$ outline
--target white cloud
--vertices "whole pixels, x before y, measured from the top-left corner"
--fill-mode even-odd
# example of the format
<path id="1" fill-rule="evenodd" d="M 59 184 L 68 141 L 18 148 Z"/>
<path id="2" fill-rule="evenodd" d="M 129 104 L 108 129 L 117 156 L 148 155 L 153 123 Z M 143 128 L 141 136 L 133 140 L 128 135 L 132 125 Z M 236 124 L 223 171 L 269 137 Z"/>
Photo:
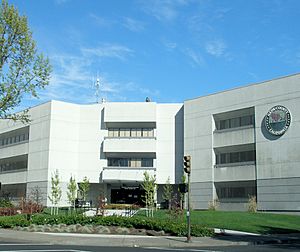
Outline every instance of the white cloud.
<path id="1" fill-rule="evenodd" d="M 114 24 L 115 22 L 115 21 L 99 16 L 93 13 L 90 13 L 89 16 L 95 23 L 97 25 L 103 27 L 108 27 Z"/>
<path id="2" fill-rule="evenodd" d="M 124 17 L 123 22 L 123 26 L 131 31 L 135 32 L 139 32 L 143 30 L 144 30 L 144 23 L 140 21 L 127 17 Z"/>
<path id="3" fill-rule="evenodd" d="M 158 90 L 152 90 L 144 87 L 133 82 L 126 82 L 128 83 L 110 81 L 109 82 L 107 78 L 102 77 L 100 80 L 100 96 L 104 98 L 109 101 L 138 101 L 136 100 L 142 101 L 147 97 L 152 97 L 154 98 L 160 95 Z"/>
<path id="4" fill-rule="evenodd" d="M 143 1 L 142 3 L 142 7 L 144 11 L 148 14 L 153 16 L 160 21 L 171 21 L 178 17 L 179 12 L 179 8 L 183 6 L 188 4 L 189 1 L 185 0 L 152 0 L 150 1 Z"/>
<path id="5" fill-rule="evenodd" d="M 200 53 L 197 52 L 189 48 L 188 48 L 184 50 L 184 52 L 192 61 L 193 65 L 199 66 L 203 66 L 204 64 L 204 60 Z"/>
<path id="6" fill-rule="evenodd" d="M 125 46 L 114 44 L 107 44 L 94 48 L 81 48 L 81 51 L 84 56 L 91 56 L 102 57 L 117 58 L 121 60 L 125 60 L 128 56 L 132 56 L 134 53 L 134 51 Z"/>
<path id="7" fill-rule="evenodd" d="M 83 104 L 96 102 L 97 98 L 95 94 L 96 92 L 95 86 L 96 74 L 93 67 L 99 61 L 98 56 L 107 57 L 107 51 L 105 55 L 99 48 L 94 49 L 90 48 L 90 50 L 83 51 L 78 55 L 56 54 L 49 57 L 53 66 L 53 71 L 49 86 L 47 86 L 45 90 L 39 92 L 40 98 L 39 103 L 51 100 L 59 100 Z M 156 90 L 151 90 L 132 82 L 116 81 L 111 78 L 108 74 L 103 72 L 99 74 L 100 83 L 99 98 L 104 98 L 109 101 L 134 101 L 143 100 L 147 96 L 158 96 L 159 92 Z M 118 52 L 124 50 L 115 50 L 119 53 L 115 54 L 108 54 L 113 57 L 121 58 L 126 57 Z M 28 101 L 28 104 L 33 104 L 33 101 Z M 118 48 L 127 48 L 119 46 Z"/>
<path id="8" fill-rule="evenodd" d="M 163 45 L 167 48 L 167 50 L 171 51 L 177 48 L 177 43 L 175 42 L 170 41 L 166 40 L 162 40 Z"/>
<path id="9" fill-rule="evenodd" d="M 69 101 L 81 103 L 91 102 L 93 100 L 92 79 L 92 74 L 89 70 L 90 66 L 92 62 L 90 59 L 86 58 L 69 55 L 61 54 L 56 54 L 49 57 L 53 66 L 53 71 L 49 86 L 45 90 L 41 92 L 40 98 L 44 101 L 53 99 Z"/>
<path id="10" fill-rule="evenodd" d="M 213 40 L 215 41 L 210 41 L 206 43 L 205 48 L 206 52 L 211 55 L 216 57 L 220 57 L 224 55 L 227 47 L 225 43 L 221 40 Z"/>

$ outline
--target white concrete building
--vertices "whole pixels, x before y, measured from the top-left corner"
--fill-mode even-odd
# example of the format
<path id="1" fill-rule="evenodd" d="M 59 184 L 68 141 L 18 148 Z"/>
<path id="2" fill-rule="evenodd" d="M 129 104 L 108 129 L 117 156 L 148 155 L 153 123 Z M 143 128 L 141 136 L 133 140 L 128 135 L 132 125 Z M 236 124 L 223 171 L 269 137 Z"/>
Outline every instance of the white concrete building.
<path id="1" fill-rule="evenodd" d="M 193 207 L 197 209 L 207 209 L 209 200 L 219 200 L 221 209 L 245 209 L 249 196 L 257 196 L 258 210 L 267 211 L 300 211 L 300 84 L 300 74 L 289 76 L 218 93 L 189 100 L 184 103 L 184 153 L 192 156 L 192 166 L 191 187 Z"/>
<path id="2" fill-rule="evenodd" d="M 150 175 L 155 175 L 157 184 L 165 184 L 169 176 L 171 184 L 179 183 L 182 173 L 181 158 L 183 154 L 183 104 L 158 104 L 150 102 L 134 103 L 108 103 L 88 105 L 79 105 L 56 101 L 52 101 L 29 109 L 32 121 L 29 126 L 5 120 L 0 123 L 0 180 L 2 184 L 1 194 L 7 194 L 11 197 L 20 197 L 31 194 L 33 188 L 38 187 L 43 193 L 43 200 L 45 205 L 50 205 L 49 197 L 51 190 L 51 178 L 56 170 L 59 172 L 63 194 L 60 205 L 68 205 L 66 192 L 68 183 L 71 176 L 75 177 L 77 182 L 81 182 L 85 176 L 90 180 L 91 187 L 88 199 L 95 203 L 101 193 L 107 195 L 108 201 L 116 203 L 141 203 L 141 191 L 140 184 L 143 180 L 143 174 L 146 170 Z M 157 201 L 161 201 L 161 189 L 159 189 Z"/>
<path id="3" fill-rule="evenodd" d="M 222 92 L 185 101 L 184 104 L 159 104 L 150 102 L 134 103 L 110 103 L 87 105 L 81 105 L 52 101 L 29 109 L 33 121 L 28 125 L 6 121 L 0 121 L 0 170 L 1 194 L 8 194 L 12 197 L 18 197 L 30 194 L 31 190 L 37 186 L 43 191 L 44 204 L 51 205 L 47 197 L 50 192 L 52 174 L 58 169 L 64 193 L 71 174 L 80 183 L 85 176 L 91 181 L 90 199 L 95 203 L 99 194 L 104 193 L 111 203 L 141 203 L 141 190 L 140 185 L 145 171 L 155 176 L 159 185 L 165 184 L 169 176 L 171 184 L 180 184 L 183 171 L 183 154 L 192 156 L 191 187 L 193 209 L 207 209 L 210 201 L 219 200 L 221 209 L 244 210 L 250 196 L 256 196 L 259 211 L 300 211 L 300 84 L 300 74 L 289 76 Z M 157 202 L 162 203 L 162 185 L 157 192 Z M 60 205 L 68 205 L 65 192 Z"/>

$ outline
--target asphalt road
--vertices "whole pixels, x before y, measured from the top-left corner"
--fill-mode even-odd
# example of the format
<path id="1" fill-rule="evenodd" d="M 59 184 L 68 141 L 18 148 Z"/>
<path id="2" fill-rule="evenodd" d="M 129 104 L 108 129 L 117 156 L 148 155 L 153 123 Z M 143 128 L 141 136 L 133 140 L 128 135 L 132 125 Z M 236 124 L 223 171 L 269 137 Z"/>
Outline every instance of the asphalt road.
<path id="1" fill-rule="evenodd" d="M 2 243 L 0 246 L 0 251 L 30 252 L 96 252 L 100 251 L 111 252 L 120 252 L 160 252 L 160 251 L 167 252 L 178 252 L 182 251 L 189 252 L 250 252 L 279 252 L 300 251 L 300 246 L 294 245 L 264 245 L 234 246 L 217 247 L 185 248 L 178 248 L 156 247 L 140 248 L 142 247 L 112 247 L 92 246 L 58 245 L 37 244 L 19 243 Z"/>

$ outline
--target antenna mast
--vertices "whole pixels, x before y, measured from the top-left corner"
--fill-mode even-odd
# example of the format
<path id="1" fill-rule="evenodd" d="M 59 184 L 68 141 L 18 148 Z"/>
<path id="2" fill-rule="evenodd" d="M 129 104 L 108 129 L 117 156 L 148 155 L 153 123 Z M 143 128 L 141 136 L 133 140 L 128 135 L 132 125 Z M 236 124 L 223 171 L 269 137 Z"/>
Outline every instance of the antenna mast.
<path id="1" fill-rule="evenodd" d="M 97 77 L 99 76 L 97 76 L 95 84 L 95 89 L 96 89 L 95 93 L 96 99 L 96 103 L 99 103 L 99 99 L 100 87 L 100 79 Z"/>

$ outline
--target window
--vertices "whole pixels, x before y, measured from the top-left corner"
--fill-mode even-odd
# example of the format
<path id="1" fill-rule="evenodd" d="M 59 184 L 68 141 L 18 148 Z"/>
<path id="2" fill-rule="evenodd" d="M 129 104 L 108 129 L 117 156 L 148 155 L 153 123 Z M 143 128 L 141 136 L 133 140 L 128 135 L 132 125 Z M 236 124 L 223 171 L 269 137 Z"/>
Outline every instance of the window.
<path id="1" fill-rule="evenodd" d="M 0 172 L 9 172 L 14 171 L 23 170 L 27 169 L 27 164 L 28 156 L 26 155 L 22 155 L 24 156 L 17 156 L 12 158 L 8 158 L 0 160 Z"/>
<path id="2" fill-rule="evenodd" d="M 153 137 L 154 136 L 154 132 L 153 129 L 143 129 L 143 130 L 142 134 L 143 132 L 143 137 Z"/>
<path id="3" fill-rule="evenodd" d="M 152 128 L 111 128 L 109 129 L 108 130 L 108 137 L 113 138 L 131 138 L 129 137 L 135 138 L 139 138 L 143 137 L 148 138 L 154 137 L 154 129 Z"/>
<path id="4" fill-rule="evenodd" d="M 9 145 L 21 143 L 29 140 L 29 127 L 25 127 L 6 133 L 0 134 L 0 147 L 5 147 L 3 146 Z"/>
<path id="5" fill-rule="evenodd" d="M 254 125 L 254 115 L 249 115 L 245 116 L 233 118 L 222 120 L 221 120 L 218 122 L 216 122 L 217 130 L 220 130 L 234 128 L 242 127 L 243 126 Z"/>
<path id="6" fill-rule="evenodd" d="M 153 159 L 149 158 L 108 158 L 108 167 L 135 167 L 139 168 L 142 167 L 153 167 Z"/>
<path id="7" fill-rule="evenodd" d="M 234 198 L 248 198 L 250 194 L 251 195 L 256 195 L 256 187 L 254 186 L 251 186 L 247 187 L 222 187 L 216 188 L 217 194 L 219 199 Z"/>
<path id="8" fill-rule="evenodd" d="M 142 162 L 141 163 L 142 165 L 140 166 L 145 167 L 153 167 L 153 159 L 147 158 L 142 158 Z"/>
<path id="9" fill-rule="evenodd" d="M 119 132 L 119 137 L 125 137 L 125 130 L 127 129 L 120 129 Z"/>
<path id="10" fill-rule="evenodd" d="M 216 154 L 216 164 L 222 164 L 239 163 L 255 161 L 256 159 L 255 150 L 249 150 L 251 151 L 236 152 L 226 153 Z"/>

